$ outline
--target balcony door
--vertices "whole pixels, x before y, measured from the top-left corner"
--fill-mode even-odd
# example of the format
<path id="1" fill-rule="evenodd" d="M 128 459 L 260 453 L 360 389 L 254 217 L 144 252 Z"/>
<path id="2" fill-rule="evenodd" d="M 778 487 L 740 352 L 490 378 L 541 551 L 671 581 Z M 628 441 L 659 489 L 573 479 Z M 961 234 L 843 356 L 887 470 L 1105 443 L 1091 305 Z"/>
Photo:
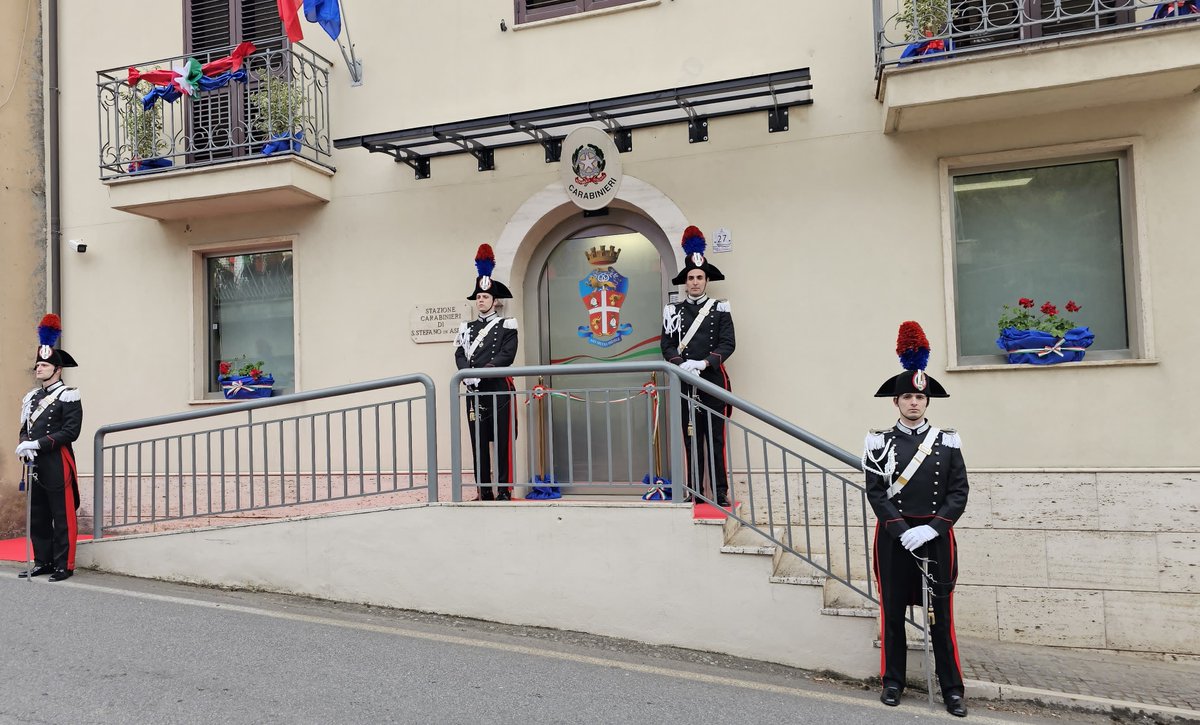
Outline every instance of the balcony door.
<path id="1" fill-rule="evenodd" d="M 268 58 L 283 59 L 280 54 L 261 55 L 262 51 L 280 50 L 286 42 L 276 0 L 185 0 L 184 29 L 186 55 L 204 63 L 226 55 L 230 48 L 243 41 L 252 41 L 261 53 L 246 62 L 250 77 L 246 83 L 232 83 L 224 88 L 199 94 L 185 101 L 188 105 L 185 146 L 188 152 L 187 164 L 198 164 L 249 155 L 267 139 L 253 128 L 249 98 L 256 89 L 255 79 L 270 71 Z"/>

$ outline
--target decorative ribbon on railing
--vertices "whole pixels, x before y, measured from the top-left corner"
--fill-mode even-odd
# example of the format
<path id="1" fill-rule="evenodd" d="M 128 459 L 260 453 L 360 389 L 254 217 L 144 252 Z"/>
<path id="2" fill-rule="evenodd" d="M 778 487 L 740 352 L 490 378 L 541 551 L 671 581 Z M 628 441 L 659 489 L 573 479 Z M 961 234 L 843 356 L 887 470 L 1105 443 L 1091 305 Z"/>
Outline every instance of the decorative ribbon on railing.
<path id="1" fill-rule="evenodd" d="M 1008 350 L 1009 354 L 1027 353 L 1031 353 L 1035 354 L 1039 357 L 1046 357 L 1047 355 L 1054 354 L 1062 357 L 1064 351 L 1073 352 L 1086 350 L 1086 347 L 1072 346 L 1064 346 L 1065 338 L 1059 338 L 1054 344 L 1038 348 Z"/>
<path id="2" fill-rule="evenodd" d="M 142 97 L 144 110 L 149 110 L 159 98 L 172 103 L 182 95 L 192 95 L 198 90 L 209 91 L 224 87 L 231 81 L 245 81 L 247 76 L 242 66 L 245 58 L 257 50 L 253 43 L 247 41 L 241 43 L 227 56 L 202 64 L 192 58 L 174 64 L 168 69 L 159 69 L 143 72 L 133 67 L 128 68 L 127 82 L 130 87 L 136 87 L 139 81 L 146 81 L 156 86 Z"/>
<path id="3" fill-rule="evenodd" d="M 671 481 L 663 476 L 662 470 L 659 407 L 660 399 L 656 384 L 657 374 L 653 372 L 651 381 L 643 385 L 643 392 L 651 397 L 652 409 L 651 413 L 653 424 L 651 433 L 652 437 L 654 459 L 652 472 L 647 474 L 643 479 L 643 483 L 651 488 L 640 498 L 647 501 L 667 501 L 672 500 L 673 493 L 671 487 Z"/>
<path id="4" fill-rule="evenodd" d="M 556 392 L 545 386 L 535 386 L 530 391 L 530 395 L 524 403 L 529 406 L 531 400 L 540 400 L 546 396 L 580 402 L 605 405 L 625 403 L 645 395 L 657 396 L 657 391 L 652 383 L 646 383 L 641 391 L 620 399 L 599 401 L 578 396 L 571 393 Z"/>

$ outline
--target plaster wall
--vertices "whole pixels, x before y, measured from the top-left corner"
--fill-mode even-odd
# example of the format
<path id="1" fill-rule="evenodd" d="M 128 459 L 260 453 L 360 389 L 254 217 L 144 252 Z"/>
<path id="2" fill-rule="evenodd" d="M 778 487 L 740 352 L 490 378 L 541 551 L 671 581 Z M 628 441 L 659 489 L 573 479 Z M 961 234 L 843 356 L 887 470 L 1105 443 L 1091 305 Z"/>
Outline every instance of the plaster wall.
<path id="1" fill-rule="evenodd" d="M 3 264 L 0 268 L 0 403 L 15 414 L 21 398 L 32 386 L 31 364 L 37 341 L 35 326 L 46 309 L 47 295 L 44 279 L 47 259 L 42 74 L 42 34 L 40 4 L 34 0 L 21 0 L 0 4 L 0 188 L 0 241 L 3 245 Z M 0 445 L 0 533 L 18 531 L 24 524 L 23 499 L 17 492 L 20 467 L 11 449 L 16 445 Z"/>
<path id="2" fill-rule="evenodd" d="M 694 525 L 689 506 L 528 503 L 491 506 L 439 504 L 168 534 L 152 534 L 80 544 L 79 566 L 153 578 L 293 593 L 328 599 L 443 613 L 515 624 L 573 630 L 732 654 L 812 669 L 829 669 L 862 678 L 874 675 L 879 658 L 872 646 L 874 623 L 871 619 L 820 616 L 821 588 L 770 585 L 770 560 L 720 555 L 721 527 Z"/>

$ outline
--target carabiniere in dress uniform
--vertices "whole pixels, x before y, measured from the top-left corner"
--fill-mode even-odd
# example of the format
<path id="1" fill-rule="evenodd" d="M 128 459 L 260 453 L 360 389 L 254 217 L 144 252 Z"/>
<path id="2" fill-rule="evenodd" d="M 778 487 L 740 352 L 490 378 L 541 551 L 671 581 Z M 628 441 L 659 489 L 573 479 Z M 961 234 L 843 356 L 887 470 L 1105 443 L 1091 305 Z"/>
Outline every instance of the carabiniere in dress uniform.
<path id="1" fill-rule="evenodd" d="M 929 354 L 929 343 L 917 322 L 902 323 L 896 348 L 905 371 L 886 380 L 874 396 L 892 398 L 901 416 L 891 428 L 871 431 L 866 438 L 862 460 L 866 479 L 867 497 L 877 517 L 873 551 L 881 607 L 883 703 L 892 706 L 899 705 L 906 682 L 907 650 L 905 632 L 905 610 L 912 605 L 922 606 L 924 597 L 930 602 L 927 620 L 936 666 L 936 673 L 947 711 L 958 717 L 966 716 L 963 681 L 953 622 L 953 592 L 958 570 L 957 549 L 953 527 L 965 510 L 968 497 L 968 479 L 957 431 L 935 427 L 924 417 L 930 399 L 949 397 L 943 386 L 925 372 Z"/>
<path id="2" fill-rule="evenodd" d="M 15 452 L 23 460 L 27 470 L 30 526 L 29 535 L 33 546 L 34 563 L 31 568 L 20 573 L 20 577 L 35 577 L 48 574 L 51 582 L 64 580 L 73 575 L 77 536 L 76 511 L 80 504 L 77 469 L 72 443 L 80 436 L 83 414 L 79 389 L 66 386 L 61 379 L 63 368 L 78 366 L 70 354 L 54 347 L 62 333 L 58 315 L 47 314 L 38 326 L 39 344 L 35 354 L 34 373 L 40 384 L 22 399 L 19 444 Z"/>
<path id="3" fill-rule="evenodd" d="M 467 400 L 467 421 L 472 444 L 476 478 L 480 500 L 510 500 L 512 492 L 514 443 L 517 425 L 513 402 L 514 380 L 510 377 L 490 377 L 486 378 L 468 378 L 461 380 L 471 393 L 494 393 L 490 395 L 468 395 Z M 509 367 L 514 362 L 518 347 L 517 321 L 513 318 L 500 317 L 496 309 L 496 300 L 513 298 L 510 290 L 501 282 L 491 277 L 496 263 L 491 245 L 483 244 L 478 249 L 475 260 L 477 275 L 474 290 L 467 299 L 475 302 L 479 315 L 476 320 L 461 324 L 455 342 L 456 369 L 495 367 Z M 495 445 L 495 472 L 492 464 L 491 447 Z M 501 484 L 494 493 L 492 483 Z"/>
<path id="4" fill-rule="evenodd" d="M 709 297 L 706 292 L 708 282 L 725 280 L 724 274 L 705 259 L 706 239 L 697 227 L 689 226 L 684 232 L 681 244 L 685 253 L 685 267 L 671 280 L 674 285 L 685 285 L 686 299 L 665 306 L 663 329 L 660 339 L 662 354 L 665 360 L 726 390 L 731 390 L 731 381 L 724 365 L 737 347 L 730 302 Z M 716 505 L 725 508 L 730 506 L 728 491 L 728 462 L 726 458 L 726 426 L 732 408 L 716 397 L 686 383 L 686 378 L 682 387 L 681 422 L 684 434 L 684 454 L 688 488 L 702 495 L 706 471 Z"/>

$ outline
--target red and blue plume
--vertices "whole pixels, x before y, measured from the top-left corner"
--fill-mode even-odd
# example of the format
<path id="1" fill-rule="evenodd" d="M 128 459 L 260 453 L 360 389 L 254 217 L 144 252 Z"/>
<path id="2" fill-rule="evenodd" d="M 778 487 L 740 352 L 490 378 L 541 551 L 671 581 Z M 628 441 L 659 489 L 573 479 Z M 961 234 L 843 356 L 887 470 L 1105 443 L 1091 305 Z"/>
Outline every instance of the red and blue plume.
<path id="1" fill-rule="evenodd" d="M 909 371 L 924 370 L 927 365 L 930 351 L 929 342 L 919 323 L 912 321 L 906 321 L 901 324 L 898 334 L 896 352 L 904 369 Z"/>
<path id="2" fill-rule="evenodd" d="M 55 314 L 46 314 L 38 325 L 39 344 L 53 347 L 58 341 L 61 335 L 61 324 L 59 316 Z"/>
<path id="3" fill-rule="evenodd" d="M 681 243 L 685 255 L 699 254 L 703 254 L 706 248 L 706 241 L 702 232 L 695 226 L 688 226 L 684 231 Z"/>
<path id="4" fill-rule="evenodd" d="M 479 276 L 491 277 L 495 267 L 495 256 L 492 247 L 488 244 L 484 243 L 479 246 L 475 258 L 475 265 Z"/>

